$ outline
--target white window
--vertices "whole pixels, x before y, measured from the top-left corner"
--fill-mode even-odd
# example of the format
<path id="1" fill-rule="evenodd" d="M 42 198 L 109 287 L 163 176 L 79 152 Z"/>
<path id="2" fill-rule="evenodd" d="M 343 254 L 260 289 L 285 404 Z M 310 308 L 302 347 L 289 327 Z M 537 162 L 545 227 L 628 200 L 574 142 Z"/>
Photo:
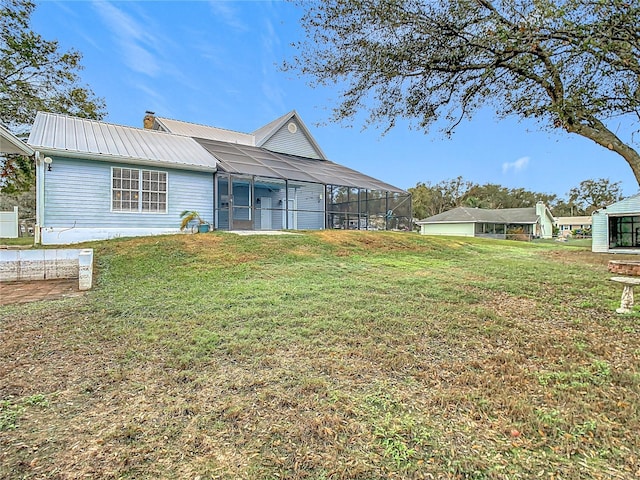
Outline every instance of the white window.
<path id="1" fill-rule="evenodd" d="M 112 210 L 120 212 L 140 212 L 167 213 L 167 172 L 112 167 Z"/>
<path id="2" fill-rule="evenodd" d="M 142 170 L 142 212 L 156 212 L 165 213 L 167 205 L 167 176 L 166 172 L 150 171 Z"/>

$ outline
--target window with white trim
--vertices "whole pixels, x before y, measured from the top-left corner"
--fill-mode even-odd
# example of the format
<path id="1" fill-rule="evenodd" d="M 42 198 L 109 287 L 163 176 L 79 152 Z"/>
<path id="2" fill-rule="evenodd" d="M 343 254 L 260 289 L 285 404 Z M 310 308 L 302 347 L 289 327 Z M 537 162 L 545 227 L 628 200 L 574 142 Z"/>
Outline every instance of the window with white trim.
<path id="1" fill-rule="evenodd" d="M 136 212 L 167 213 L 167 173 L 159 171 L 112 167 L 112 210 L 120 212 Z"/>

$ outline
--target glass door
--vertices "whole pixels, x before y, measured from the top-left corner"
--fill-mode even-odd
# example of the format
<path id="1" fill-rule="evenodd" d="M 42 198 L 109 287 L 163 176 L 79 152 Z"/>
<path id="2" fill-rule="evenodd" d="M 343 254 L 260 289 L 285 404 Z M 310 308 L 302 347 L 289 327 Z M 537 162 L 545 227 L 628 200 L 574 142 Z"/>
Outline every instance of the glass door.
<path id="1" fill-rule="evenodd" d="M 251 177 L 231 176 L 230 213 L 230 224 L 229 228 L 232 230 L 254 230 L 253 211 L 253 182 Z"/>

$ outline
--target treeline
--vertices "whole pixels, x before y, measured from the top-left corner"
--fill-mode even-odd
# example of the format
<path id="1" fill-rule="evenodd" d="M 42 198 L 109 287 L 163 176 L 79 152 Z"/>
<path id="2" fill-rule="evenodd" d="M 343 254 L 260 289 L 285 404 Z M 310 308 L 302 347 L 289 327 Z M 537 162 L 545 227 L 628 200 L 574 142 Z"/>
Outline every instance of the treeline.
<path id="1" fill-rule="evenodd" d="M 590 215 L 593 211 L 622 199 L 620 182 L 612 182 L 608 179 L 585 180 L 568 192 L 565 199 L 556 195 L 530 191 L 523 188 L 509 188 L 496 184 L 489 183 L 482 185 L 466 180 L 460 176 L 456 178 L 442 181 L 435 184 L 419 182 L 416 186 L 408 189 L 412 196 L 414 218 L 423 219 L 460 206 L 495 209 L 532 207 L 539 201 L 544 202 L 556 217 Z"/>

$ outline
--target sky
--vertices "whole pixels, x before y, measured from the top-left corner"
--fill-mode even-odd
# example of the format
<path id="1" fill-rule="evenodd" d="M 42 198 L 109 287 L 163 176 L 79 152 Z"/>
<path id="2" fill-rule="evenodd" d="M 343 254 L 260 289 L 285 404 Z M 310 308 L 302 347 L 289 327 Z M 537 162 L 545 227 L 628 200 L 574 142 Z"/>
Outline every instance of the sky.
<path id="1" fill-rule="evenodd" d="M 331 121 L 331 108 L 338 106 L 343 85 L 311 88 L 310 80 L 293 71 L 283 71 L 281 65 L 296 54 L 293 43 L 305 37 L 299 20 L 304 12 L 295 4 L 278 0 L 230 1 L 47 1 L 38 1 L 30 26 L 47 40 L 58 40 L 62 49 L 76 49 L 83 54 L 81 78 L 106 104 L 108 123 L 140 127 L 146 110 L 151 110 L 159 116 L 249 133 L 292 110 L 296 111 L 329 159 L 404 189 L 421 182 L 433 184 L 460 176 L 478 184 L 492 183 L 566 197 L 569 190 L 584 180 L 606 178 L 613 182 L 620 182 L 625 196 L 638 193 L 638 184 L 624 159 L 587 139 L 574 135 L 544 131 L 534 122 L 498 118 L 490 108 L 480 111 L 470 120 L 462 123 L 450 139 L 435 128 L 427 132 L 411 128 L 410 122 L 401 119 L 394 129 L 384 135 L 383 125 L 364 128 L 365 112 L 349 122 L 337 123 Z M 620 122 L 613 129 L 628 129 L 630 125 Z"/>

